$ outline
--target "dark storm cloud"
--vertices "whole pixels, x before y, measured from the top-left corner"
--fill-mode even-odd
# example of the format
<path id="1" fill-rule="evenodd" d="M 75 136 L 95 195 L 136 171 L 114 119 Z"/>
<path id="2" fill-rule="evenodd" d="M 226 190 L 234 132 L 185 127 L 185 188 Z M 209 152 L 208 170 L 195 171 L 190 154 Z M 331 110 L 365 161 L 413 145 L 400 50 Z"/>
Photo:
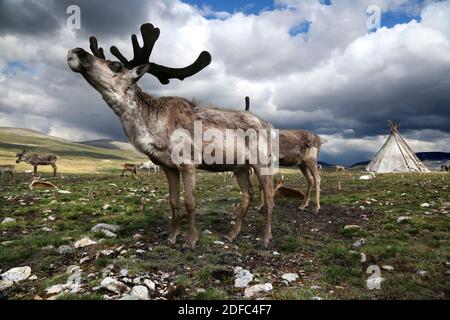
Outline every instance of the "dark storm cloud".
<path id="1" fill-rule="evenodd" d="M 54 2 L 50 0 L 34 1 L 24 1 L 0 0 L 0 35 L 5 34 L 32 34 L 36 35 L 52 33 L 58 30 L 60 23 L 62 22 L 63 12 L 58 13 L 55 9 Z"/>

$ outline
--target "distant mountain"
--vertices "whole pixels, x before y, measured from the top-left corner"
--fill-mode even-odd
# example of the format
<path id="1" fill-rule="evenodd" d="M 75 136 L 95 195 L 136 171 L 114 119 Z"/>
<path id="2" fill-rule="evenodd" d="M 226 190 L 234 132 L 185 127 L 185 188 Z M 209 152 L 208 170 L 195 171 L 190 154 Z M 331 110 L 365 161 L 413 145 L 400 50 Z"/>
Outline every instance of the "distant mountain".
<path id="1" fill-rule="evenodd" d="M 79 143 L 99 148 L 118 150 L 135 150 L 133 146 L 129 143 L 124 141 L 111 140 L 107 139 L 102 139 L 98 140 L 95 140 L 79 142 Z"/>
<path id="2" fill-rule="evenodd" d="M 332 167 L 336 166 L 334 164 L 330 164 L 326 162 L 321 161 L 317 161 L 319 162 L 317 163 L 323 167 Z"/>
<path id="3" fill-rule="evenodd" d="M 19 151 L 26 149 L 30 152 L 43 153 L 54 153 L 67 159 L 97 159 L 114 160 L 145 159 L 145 157 L 137 153 L 130 144 L 122 142 L 118 142 L 111 140 L 103 146 L 100 142 L 96 147 L 95 142 L 90 142 L 93 144 L 75 142 L 51 136 L 33 130 L 27 129 L 4 127 L 0 127 L 0 158 L 12 160 Z"/>

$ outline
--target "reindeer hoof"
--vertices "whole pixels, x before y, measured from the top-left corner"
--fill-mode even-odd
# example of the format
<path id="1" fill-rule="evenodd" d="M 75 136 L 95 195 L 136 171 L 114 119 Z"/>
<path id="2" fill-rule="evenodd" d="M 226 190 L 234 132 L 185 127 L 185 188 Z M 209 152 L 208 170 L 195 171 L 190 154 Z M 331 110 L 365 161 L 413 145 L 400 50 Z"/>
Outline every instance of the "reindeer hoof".
<path id="1" fill-rule="evenodd" d="M 236 236 L 231 234 L 227 234 L 229 235 L 225 235 L 222 237 L 231 243 L 235 240 Z"/>
<path id="2" fill-rule="evenodd" d="M 177 241 L 177 237 L 175 237 L 177 236 L 173 237 L 172 236 L 167 239 L 167 240 L 170 244 L 175 245 Z"/>

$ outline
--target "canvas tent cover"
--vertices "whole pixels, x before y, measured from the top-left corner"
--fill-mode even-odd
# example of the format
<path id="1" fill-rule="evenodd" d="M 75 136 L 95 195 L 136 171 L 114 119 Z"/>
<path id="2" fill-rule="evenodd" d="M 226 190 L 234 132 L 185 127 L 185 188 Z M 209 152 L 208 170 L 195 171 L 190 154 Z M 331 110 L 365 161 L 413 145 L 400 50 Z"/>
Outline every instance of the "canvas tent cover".
<path id="1" fill-rule="evenodd" d="M 398 123 L 388 121 L 391 131 L 391 132 L 389 137 L 383 146 L 366 168 L 367 171 L 381 173 L 404 172 L 429 172 L 429 171 L 407 144 L 403 137 L 398 133 Z"/>

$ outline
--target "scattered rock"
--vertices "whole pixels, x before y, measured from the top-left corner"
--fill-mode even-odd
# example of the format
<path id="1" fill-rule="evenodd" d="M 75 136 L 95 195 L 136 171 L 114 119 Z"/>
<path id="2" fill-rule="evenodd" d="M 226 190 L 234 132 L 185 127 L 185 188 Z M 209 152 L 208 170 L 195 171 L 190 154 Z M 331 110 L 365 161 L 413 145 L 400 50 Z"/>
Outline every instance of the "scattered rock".
<path id="1" fill-rule="evenodd" d="M 344 230 L 351 230 L 360 229 L 360 226 L 356 225 L 346 225 L 345 227 L 344 225 Z"/>
<path id="2" fill-rule="evenodd" d="M 224 242 L 220 241 L 214 241 L 214 244 L 223 246 L 226 244 Z"/>
<path id="3" fill-rule="evenodd" d="M 4 218 L 4 219 L 1 224 L 5 224 L 9 223 L 16 222 L 16 219 L 11 218 L 8 217 Z"/>
<path id="4" fill-rule="evenodd" d="M 319 301 L 324 299 L 323 298 L 316 296 L 312 297 L 312 301 L 313 300 Z"/>
<path id="5" fill-rule="evenodd" d="M 425 208 L 431 207 L 430 206 L 430 204 L 428 203 L 423 203 L 419 206 Z"/>
<path id="6" fill-rule="evenodd" d="M 361 239 L 359 240 L 354 243 L 353 242 L 353 247 L 358 248 L 362 247 L 366 242 L 366 240 L 365 239 Z"/>
<path id="7" fill-rule="evenodd" d="M 420 278 L 424 279 L 427 278 L 428 274 L 428 271 L 420 270 L 418 272 L 417 270 L 417 274 Z"/>
<path id="8" fill-rule="evenodd" d="M 116 225 L 103 223 L 98 223 L 100 224 L 97 224 L 93 227 L 91 229 L 92 232 L 101 232 L 102 230 L 106 230 L 111 232 L 116 233 L 120 230 L 120 226 Z"/>
<path id="9" fill-rule="evenodd" d="M 148 289 L 146 286 L 140 285 L 138 285 L 133 287 L 130 293 L 130 295 L 136 297 L 140 300 L 149 300 L 149 294 Z"/>
<path id="10" fill-rule="evenodd" d="M 101 287 L 110 291 L 114 293 L 119 294 L 128 293 L 131 289 L 123 283 L 117 280 L 110 277 L 105 277 L 107 278 L 103 279 L 100 285 Z"/>
<path id="11" fill-rule="evenodd" d="M 397 223 L 400 224 L 407 223 L 410 219 L 411 221 L 411 218 L 406 216 L 402 216 L 397 219 Z"/>
<path id="12" fill-rule="evenodd" d="M 0 292 L 1 292 L 13 286 L 14 282 L 7 280 L 0 280 Z"/>
<path id="13" fill-rule="evenodd" d="M 65 284 L 55 284 L 57 285 L 53 285 L 46 289 L 45 290 L 46 293 L 49 294 L 58 294 L 67 289 L 67 285 Z"/>
<path id="14" fill-rule="evenodd" d="M 298 278 L 299 277 L 298 274 L 294 273 L 287 273 L 282 275 L 282 279 L 286 280 L 289 283 L 296 281 Z"/>
<path id="15" fill-rule="evenodd" d="M 100 253 L 101 255 L 108 256 L 112 254 L 113 252 L 114 254 L 114 250 L 101 250 Z"/>
<path id="16" fill-rule="evenodd" d="M 381 269 L 388 271 L 394 271 L 394 267 L 389 265 L 383 265 L 382 267 L 381 265 Z"/>
<path id="17" fill-rule="evenodd" d="M 120 270 L 120 274 L 123 278 L 124 277 L 128 276 L 129 271 L 127 270 L 129 269 L 122 269 Z"/>
<path id="18" fill-rule="evenodd" d="M 156 286 L 155 282 L 151 281 L 153 280 L 145 279 L 144 281 L 144 285 L 146 285 L 151 291 L 155 291 L 156 290 Z"/>
<path id="19" fill-rule="evenodd" d="M 274 256 L 278 256 L 281 254 L 279 252 L 275 251 L 272 253 Z"/>
<path id="20" fill-rule="evenodd" d="M 105 204 L 102 208 L 103 210 L 107 210 L 111 209 L 111 205 L 107 204 Z"/>
<path id="21" fill-rule="evenodd" d="M 367 257 L 366 254 L 362 253 L 360 253 L 360 261 L 361 263 L 365 263 L 367 261 Z"/>
<path id="22" fill-rule="evenodd" d="M 28 278 L 31 274 L 31 269 L 28 265 L 24 267 L 18 267 L 10 269 L 1 275 L 2 281 L 4 281 L 19 282 Z"/>
<path id="23" fill-rule="evenodd" d="M 237 288 L 243 288 L 247 287 L 249 283 L 253 280 L 253 275 L 250 271 L 240 268 L 242 267 L 237 267 L 234 269 L 235 277 L 235 282 L 234 286 Z"/>
<path id="24" fill-rule="evenodd" d="M 245 290 L 244 294 L 245 298 L 250 298 L 257 294 L 262 293 L 266 293 L 272 291 L 273 287 L 271 283 L 264 283 L 266 284 L 261 284 L 255 285 L 245 289 Z"/>
<path id="25" fill-rule="evenodd" d="M 96 244 L 97 242 L 94 241 L 86 237 L 87 238 L 83 238 L 76 242 L 75 241 L 74 247 L 76 248 L 80 248 Z"/>
<path id="26" fill-rule="evenodd" d="M 203 234 L 206 235 L 212 235 L 213 233 L 209 230 L 207 229 L 203 231 Z"/>

